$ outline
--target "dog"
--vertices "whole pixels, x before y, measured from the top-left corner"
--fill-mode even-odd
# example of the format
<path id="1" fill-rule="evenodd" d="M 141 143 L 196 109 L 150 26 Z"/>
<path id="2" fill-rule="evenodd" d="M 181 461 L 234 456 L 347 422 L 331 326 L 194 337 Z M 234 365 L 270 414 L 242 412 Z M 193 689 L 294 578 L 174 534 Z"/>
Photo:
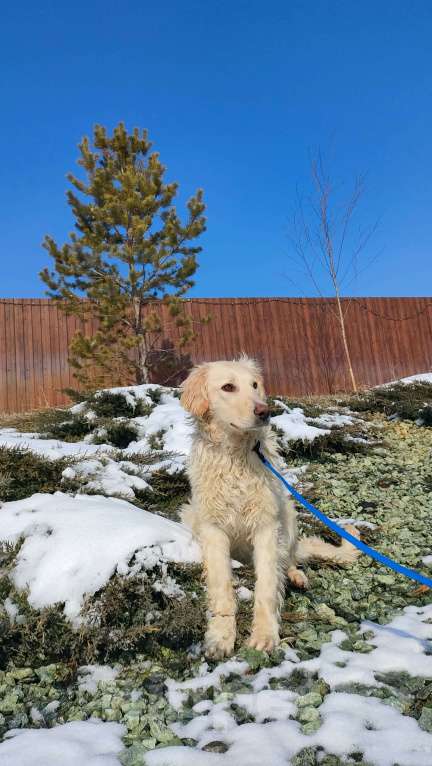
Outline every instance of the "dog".
<path id="1" fill-rule="evenodd" d="M 274 476 L 263 465 L 254 448 L 259 439 L 262 451 L 270 461 L 279 465 L 276 436 L 271 429 L 261 368 L 255 360 L 242 355 L 238 360 L 210 362 L 198 365 L 190 373 L 182 385 L 181 404 L 194 419 L 194 429 L 187 471 L 192 490 L 190 501 L 181 508 L 182 521 L 190 528 L 201 546 L 208 593 L 209 616 L 205 639 L 205 655 L 218 660 L 233 653 L 236 636 L 236 600 L 233 588 L 231 563 L 232 557 L 242 562 L 253 559 L 256 577 L 253 620 L 249 646 L 269 653 L 279 643 L 279 619 L 286 575 L 295 587 L 307 587 L 307 577 L 297 565 L 311 558 L 345 564 L 353 562 L 359 552 L 345 540 L 340 546 L 333 546 L 317 538 L 298 538 L 295 509 L 293 503 Z M 357 529 L 350 526 L 349 531 L 358 537 Z"/>

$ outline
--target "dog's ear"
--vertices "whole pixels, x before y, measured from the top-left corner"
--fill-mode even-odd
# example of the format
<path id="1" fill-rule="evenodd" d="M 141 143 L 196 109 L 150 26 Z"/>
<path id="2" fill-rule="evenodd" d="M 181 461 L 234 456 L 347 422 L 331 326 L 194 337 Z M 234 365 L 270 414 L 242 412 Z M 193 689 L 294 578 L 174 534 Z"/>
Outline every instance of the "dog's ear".
<path id="1" fill-rule="evenodd" d="M 189 375 L 183 383 L 181 387 L 182 391 L 180 402 L 185 409 L 196 417 L 203 418 L 207 413 L 209 409 L 209 404 L 207 386 L 207 381 L 208 371 L 206 365 L 199 365 L 192 370 Z"/>

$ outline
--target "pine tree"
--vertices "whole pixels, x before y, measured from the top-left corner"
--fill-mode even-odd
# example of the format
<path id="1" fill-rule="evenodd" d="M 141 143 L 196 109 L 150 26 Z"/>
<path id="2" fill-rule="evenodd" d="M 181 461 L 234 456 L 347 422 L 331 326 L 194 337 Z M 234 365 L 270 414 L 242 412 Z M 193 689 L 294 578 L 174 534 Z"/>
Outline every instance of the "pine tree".
<path id="1" fill-rule="evenodd" d="M 70 241 L 60 247 L 47 235 L 43 244 L 54 260 L 54 271 L 45 268 L 40 275 L 48 287 L 47 295 L 59 302 L 61 309 L 84 320 L 96 318 L 99 329 L 91 338 L 83 330 L 76 333 L 70 345 L 70 358 L 77 380 L 86 387 L 95 387 L 108 381 L 112 384 L 148 382 L 150 361 L 162 330 L 160 315 L 153 306 L 156 299 L 166 303 L 174 323 L 180 328 L 180 346 L 194 336 L 192 321 L 183 311 L 181 298 L 194 283 L 193 276 L 198 266 L 196 257 L 202 248 L 191 244 L 205 229 L 203 193 L 201 189 L 187 202 L 188 220 L 182 224 L 174 205 L 178 184 L 164 182 L 165 168 L 151 148 L 147 133 L 136 128 L 129 134 L 121 122 L 110 137 L 103 126 L 94 126 L 93 148 L 86 136 L 81 142 L 78 163 L 85 171 L 86 181 L 80 180 L 71 173 L 67 177 L 73 187 L 66 194 L 75 219 L 75 231 L 70 234 Z"/>

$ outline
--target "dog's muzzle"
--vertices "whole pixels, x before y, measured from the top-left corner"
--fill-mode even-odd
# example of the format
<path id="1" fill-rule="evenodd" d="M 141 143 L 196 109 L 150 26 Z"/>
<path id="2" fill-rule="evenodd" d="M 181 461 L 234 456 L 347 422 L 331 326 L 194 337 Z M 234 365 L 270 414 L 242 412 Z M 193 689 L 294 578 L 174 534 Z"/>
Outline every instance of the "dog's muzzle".
<path id="1" fill-rule="evenodd" d="M 264 423 L 268 422 L 270 414 L 270 408 L 265 404 L 257 403 L 254 408 L 254 413 L 257 418 Z"/>

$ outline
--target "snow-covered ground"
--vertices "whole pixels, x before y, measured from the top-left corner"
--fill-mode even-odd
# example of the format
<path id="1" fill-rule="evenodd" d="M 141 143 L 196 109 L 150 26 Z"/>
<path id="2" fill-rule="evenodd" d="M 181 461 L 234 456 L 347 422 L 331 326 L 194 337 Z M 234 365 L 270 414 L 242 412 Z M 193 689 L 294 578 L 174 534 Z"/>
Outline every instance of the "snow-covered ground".
<path id="1" fill-rule="evenodd" d="M 77 622 L 84 598 L 104 586 L 114 573 L 127 574 L 169 561 L 195 562 L 200 560 L 199 550 L 186 529 L 179 524 L 135 507 L 125 500 L 134 500 L 134 490 L 149 488 L 148 479 L 153 471 L 164 469 L 174 473 L 183 467 L 190 449 L 192 423 L 171 390 L 163 389 L 159 402 L 147 416 L 132 417 L 129 421 L 137 428 L 139 438 L 124 449 L 115 451 L 117 459 L 112 458 L 113 448 L 108 443 L 94 444 L 88 438 L 75 442 L 47 439 L 36 433 L 21 433 L 14 429 L 0 429 L 0 446 L 24 449 L 51 460 L 67 458 L 72 462 L 63 472 L 64 480 L 79 480 L 81 492 L 74 497 L 65 493 L 38 494 L 26 499 L 2 504 L 0 518 L 0 539 L 13 543 L 25 538 L 13 571 L 14 584 L 19 588 L 29 588 L 29 603 L 37 609 L 63 601 L 66 616 Z M 301 438 L 311 440 L 330 431 L 309 425 L 301 408 L 289 409 L 281 403 L 285 411 L 271 420 L 282 432 L 284 441 Z M 153 404 L 147 392 L 153 385 L 112 389 L 113 393 L 123 394 L 129 404 L 135 407 L 138 400 Z M 138 465 L 130 460 L 132 455 L 150 453 L 149 437 L 159 434 L 161 457 L 148 465 Z M 85 404 L 77 404 L 70 409 L 73 414 L 92 414 Z M 305 467 L 299 467 L 286 472 L 290 481 L 296 482 Z M 85 492 L 99 492 L 124 498 L 89 495 Z M 332 424 L 340 424 L 336 415 L 327 415 Z M 133 557 L 133 565 L 127 564 Z"/>
<path id="2" fill-rule="evenodd" d="M 202 675 L 182 683 L 169 682 L 168 694 L 172 704 L 180 710 L 190 690 L 203 689 L 203 699 L 194 706 L 194 717 L 190 722 L 173 724 L 174 733 L 183 738 L 191 737 L 197 741 L 200 749 L 216 739 L 230 747 L 225 754 L 217 756 L 191 748 L 177 747 L 149 753 L 146 760 L 147 766 L 211 766 L 216 763 L 228 766 L 260 766 L 265 763 L 274 766 L 285 766 L 303 748 L 320 746 L 326 752 L 346 758 L 354 752 L 363 753 L 364 760 L 377 766 L 429 766 L 432 762 L 432 734 L 422 730 L 416 721 L 394 707 L 395 699 L 385 700 L 344 691 L 344 687 L 354 683 L 370 687 L 384 687 L 375 677 L 375 673 L 406 673 L 413 677 L 432 678 L 432 605 L 423 608 L 407 607 L 403 613 L 386 625 L 364 622 L 359 629 L 370 637 L 363 642 L 371 649 L 367 652 L 344 651 L 339 646 L 347 635 L 341 630 L 334 630 L 331 642 L 324 644 L 318 657 L 301 663 L 292 649 L 286 649 L 286 658 L 279 666 L 262 669 L 250 679 L 251 691 L 232 695 L 233 699 L 206 699 L 206 689 L 218 686 L 225 675 L 249 673 L 247 663 L 228 661 L 209 673 L 204 664 Z M 288 679 L 294 671 L 314 672 L 330 686 L 332 692 L 322 701 L 316 692 L 302 695 L 290 690 L 268 688 L 271 679 Z M 234 702 L 252 714 L 254 722 L 238 726 L 229 707 Z M 304 711 L 303 720 L 322 724 L 312 734 L 303 733 L 299 721 L 291 720 L 300 707 Z"/>
<path id="3" fill-rule="evenodd" d="M 432 606 L 407 608 L 386 626 L 365 622 L 359 627 L 366 637 L 364 642 L 369 652 L 345 651 L 339 647 L 346 635 L 342 630 L 334 630 L 331 641 L 323 645 L 319 657 L 301 662 L 292 648 L 285 648 L 285 659 L 277 666 L 251 674 L 248 662 L 234 659 L 221 663 L 212 670 L 204 662 L 197 676 L 181 683 L 169 679 L 167 695 L 171 704 L 180 712 L 190 691 L 201 692 L 202 698 L 193 707 L 192 720 L 172 724 L 173 732 L 182 738 L 193 738 L 197 743 L 197 747 L 177 746 L 151 750 L 145 756 L 146 766 L 286 766 L 304 748 L 321 748 L 322 756 L 327 752 L 354 763 L 349 757 L 354 753 L 362 753 L 365 762 L 378 766 L 430 766 L 432 759 L 432 733 L 422 730 L 415 719 L 403 714 L 401 705 L 395 697 L 379 698 L 346 690 L 353 682 L 369 687 L 384 688 L 385 684 L 375 678 L 375 673 L 405 673 L 413 677 L 432 678 Z M 49 730 L 14 730 L 0 747 L 0 763 L 5 766 L 45 766 L 50 763 L 71 766 L 119 766 L 118 754 L 122 748 L 121 737 L 125 732 L 121 725 L 90 720 L 61 725 Z M 289 689 L 271 689 L 271 681 L 283 681 L 299 670 L 307 674 L 315 673 L 330 686 L 330 693 L 323 698 L 318 692 L 298 693 Z M 83 688 L 91 689 L 95 683 L 112 680 L 118 672 L 114 669 L 95 666 L 81 669 Z M 226 677 L 242 676 L 249 689 L 238 693 L 218 694 L 218 690 Z M 232 705 L 239 705 L 254 720 L 239 725 L 232 712 Z M 208 752 L 202 748 L 215 741 L 223 745 L 226 752 Z M 312 724 L 310 732 L 305 731 L 304 723 Z"/>
<path id="4" fill-rule="evenodd" d="M 83 490 L 111 495 L 119 495 L 133 500 L 135 496 L 134 490 L 148 488 L 147 478 L 155 471 L 163 469 L 173 473 L 184 468 L 185 456 L 189 453 L 192 428 L 190 420 L 171 390 L 162 388 L 161 400 L 148 416 L 132 417 L 127 421 L 137 429 L 138 439 L 130 443 L 126 449 L 116 450 L 108 443 L 92 443 L 93 434 L 86 436 L 82 441 L 70 442 L 57 439 L 47 439 L 36 433 L 22 433 L 12 428 L 0 429 L 0 446 L 27 450 L 50 460 L 67 459 L 72 463 L 63 472 L 64 479 L 79 479 Z M 147 392 L 156 386 L 144 385 L 121 389 L 112 389 L 113 393 L 123 393 L 127 402 L 135 407 L 139 399 L 151 407 L 152 401 Z M 156 454 L 150 465 L 137 465 L 131 458 L 151 451 Z M 151 437 L 161 433 L 161 459 L 157 461 L 157 452 L 151 449 Z M 83 402 L 70 408 L 72 415 L 93 415 Z M 117 459 L 112 458 L 114 452 Z"/>
<path id="5" fill-rule="evenodd" d="M 190 449 L 192 424 L 172 390 L 162 389 L 160 400 L 148 415 L 129 418 L 129 422 L 136 427 L 139 437 L 123 450 L 117 450 L 115 460 L 111 444 L 93 444 L 88 436 L 82 441 L 72 442 L 43 438 L 41 434 L 19 432 L 14 429 L 0 429 L 0 446 L 24 449 L 51 460 L 67 458 L 72 462 L 63 471 L 63 480 L 78 480 L 82 491 L 74 497 L 65 493 L 39 494 L 23 500 L 2 504 L 0 518 L 0 539 L 13 543 L 25 538 L 12 574 L 16 587 L 29 589 L 29 603 L 37 609 L 63 601 L 66 616 L 77 622 L 85 595 L 91 595 L 104 586 L 115 572 L 125 574 L 152 567 L 167 561 L 191 562 L 200 561 L 199 551 L 187 530 L 178 524 L 135 507 L 125 500 L 135 500 L 134 490 L 149 488 L 148 480 L 153 471 L 164 469 L 174 473 L 182 468 Z M 329 430 L 309 425 L 300 407 L 289 410 L 281 401 L 285 412 L 271 420 L 282 432 L 284 441 L 301 438 L 311 440 Z M 153 404 L 148 392 L 155 386 L 143 386 L 112 389 L 112 393 L 121 394 L 134 409 L 140 399 L 147 405 Z M 160 457 L 149 464 L 139 465 L 129 459 L 134 455 L 152 452 L 148 439 L 157 434 L 160 442 Z M 73 415 L 93 415 L 87 404 L 81 403 L 70 408 Z M 304 466 L 287 472 L 289 480 L 296 481 Z M 91 495 L 87 491 L 119 496 L 126 499 Z M 327 415 L 332 424 L 339 423 L 337 415 Z"/>
<path id="6" fill-rule="evenodd" d="M 134 501 L 135 491 L 149 488 L 148 480 L 153 472 L 163 469 L 173 474 L 183 468 L 191 446 L 192 422 L 171 389 L 163 388 L 160 400 L 149 415 L 128 418 L 128 422 L 136 428 L 139 438 L 123 449 L 115 449 L 108 443 L 92 443 L 93 435 L 88 435 L 81 441 L 71 442 L 47 438 L 40 434 L 28 432 L 22 433 L 13 428 L 0 429 L 0 447 L 24 449 L 50 460 L 69 459 L 70 465 L 62 472 L 65 480 L 79 480 L 82 491 L 123 497 Z M 295 439 L 311 441 L 318 436 L 329 433 L 329 428 L 350 423 L 353 419 L 348 415 L 329 414 L 317 419 L 306 418 L 301 408 L 289 408 L 281 402 L 277 402 L 285 411 L 281 415 L 273 417 L 271 421 L 283 434 L 282 438 L 285 443 Z M 147 405 L 153 405 L 148 393 L 148 389 L 154 389 L 153 384 L 132 387 L 111 389 L 113 393 L 122 393 L 133 408 L 140 399 Z M 72 414 L 92 416 L 92 412 L 84 402 L 71 407 Z M 137 465 L 133 460 L 134 456 L 144 455 L 153 452 L 153 460 L 149 464 Z M 160 444 L 160 460 L 157 459 L 157 450 L 151 447 L 153 437 L 157 437 Z"/>
<path id="7" fill-rule="evenodd" d="M 334 630 L 331 641 L 323 645 L 317 658 L 301 661 L 288 646 L 281 664 L 252 673 L 246 661 L 233 659 L 210 671 L 204 662 L 200 676 L 181 683 L 169 680 L 167 697 L 180 712 L 190 689 L 203 691 L 202 699 L 194 707 L 192 721 L 174 723 L 172 729 L 179 737 L 197 739 L 197 747 L 158 748 L 146 754 L 146 766 L 282 766 L 286 766 L 303 747 L 316 747 L 344 758 L 359 752 L 374 766 L 430 766 L 432 762 L 432 736 L 395 703 L 346 690 L 352 684 L 381 688 L 376 672 L 406 673 L 412 677 L 432 678 L 432 607 L 409 607 L 386 626 L 363 622 L 367 651 L 346 651 L 340 646 L 346 636 L 342 630 Z M 115 573 L 128 575 L 173 561 L 188 563 L 200 561 L 200 551 L 185 527 L 132 505 L 135 490 L 148 487 L 152 471 L 164 468 L 173 473 L 182 468 L 190 448 L 191 424 L 174 393 L 164 388 L 160 401 L 148 415 L 129 418 L 138 431 L 138 439 L 114 456 L 111 444 L 93 444 L 90 439 L 72 443 L 1 428 L 0 445 L 25 449 L 50 459 L 69 458 L 70 464 L 63 472 L 64 480 L 80 480 L 83 492 L 74 496 L 61 492 L 34 495 L 21 501 L 4 503 L 0 508 L 0 540 L 14 542 L 24 539 L 11 574 L 16 588 L 28 590 L 30 604 L 37 608 L 63 601 L 66 616 L 78 625 L 84 597 L 101 589 Z M 0 746 L 0 766 L 97 766 L 119 766 L 125 728 L 119 724 L 90 721 L 61 724 L 51 729 L 15 729 Z M 279 403 L 285 411 L 272 419 L 286 443 L 295 439 L 313 440 L 336 426 L 350 425 L 355 419 L 352 415 L 330 412 L 317 418 L 306 418 L 302 410 Z M 316 674 L 332 689 L 322 700 L 287 689 L 272 689 L 271 680 L 289 678 L 295 670 Z M 228 698 L 206 697 L 206 689 L 215 688 L 230 674 L 247 677 L 250 688 Z M 80 672 L 80 687 L 92 692 L 100 681 L 116 679 L 117 669 L 91 665 Z M 150 453 L 152 436 L 160 439 L 160 460 L 140 467 L 130 459 L 135 455 Z M 113 390 L 124 394 L 133 408 L 139 398 L 152 405 L 147 386 Z M 233 701 L 248 712 L 254 721 L 239 725 L 229 709 Z M 227 752 L 206 752 L 201 749 L 214 740 L 226 744 Z M 318 723 L 315 731 L 305 732 L 296 716 L 304 708 L 303 722 Z M 5 608 L 12 621 L 20 619 L 16 605 L 8 598 Z M 408 377 L 402 381 L 432 380 L 432 373 Z M 250 600 L 252 593 L 242 586 L 238 590 L 239 600 Z M 122 496 L 126 499 L 86 494 L 86 490 Z M 92 414 L 81 404 L 71 408 L 74 413 Z M 427 566 L 432 562 L 432 555 L 422 559 Z"/>

